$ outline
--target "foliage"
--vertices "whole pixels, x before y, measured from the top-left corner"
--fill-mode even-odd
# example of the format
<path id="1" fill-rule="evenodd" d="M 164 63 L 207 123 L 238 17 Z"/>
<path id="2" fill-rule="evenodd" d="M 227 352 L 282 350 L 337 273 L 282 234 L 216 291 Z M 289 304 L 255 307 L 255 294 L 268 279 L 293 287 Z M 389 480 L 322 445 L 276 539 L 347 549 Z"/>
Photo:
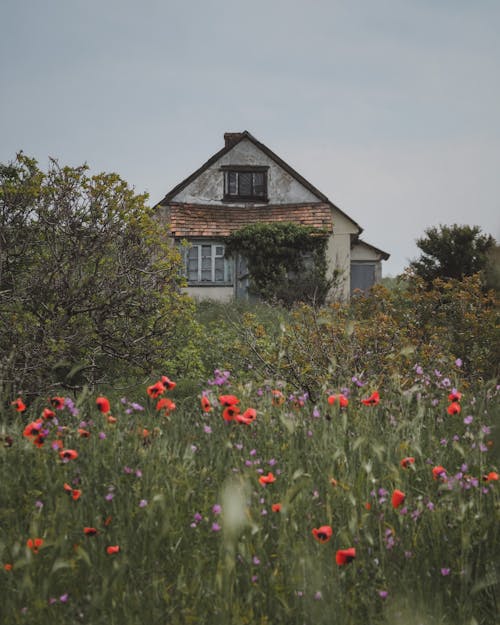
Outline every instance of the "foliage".
<path id="1" fill-rule="evenodd" d="M 431 227 L 425 230 L 425 237 L 417 239 L 417 245 L 422 251 L 421 257 L 410 264 L 412 270 L 429 284 L 437 278 L 446 279 L 459 279 L 484 271 L 487 263 L 487 253 L 495 245 L 495 241 L 491 235 L 481 234 L 480 226 L 471 226 L 454 224 L 450 226 L 441 225 L 439 228 Z"/>
<path id="2" fill-rule="evenodd" d="M 279 303 L 289 307 L 296 302 L 306 302 L 322 305 L 333 284 L 332 280 L 326 278 L 327 268 L 326 254 L 327 234 L 315 228 L 289 222 L 267 224 L 261 223 L 247 225 L 228 237 L 226 243 L 226 254 L 231 255 L 242 254 L 247 260 L 251 283 L 251 291 L 265 301 Z"/>
<path id="3" fill-rule="evenodd" d="M 499 389 L 491 384 L 470 388 L 458 400 L 462 413 L 449 414 L 451 386 L 463 389 L 459 368 L 436 375 L 437 361 L 422 371 L 413 360 L 411 385 L 404 391 L 394 382 L 378 387 L 376 379 L 366 379 L 364 388 L 350 380 L 342 390 L 349 402 L 345 409 L 326 399 L 341 390 L 333 377 L 315 401 L 276 382 L 231 384 L 232 376 L 204 388 L 214 410 L 203 413 L 197 396 L 178 401 L 175 388 L 169 396 L 179 405 L 167 416 L 144 391 L 134 401 L 110 397 L 113 419 L 98 411 L 93 397 L 84 393 L 64 401 L 54 420 L 43 421 L 45 442 L 39 449 L 22 433 L 27 424 L 40 415 L 47 402 L 41 397 L 14 421 L 0 412 L 0 437 L 0 580 L 2 591 L 2 623 L 130 625 L 140 622 L 183 624 L 187 623 L 300 625 L 308 623 L 345 625 L 411 623 L 440 623 L 444 625 L 490 625 L 497 620 L 500 591 L 500 483 L 494 479 L 500 460 L 498 449 Z M 217 396 L 229 393 L 239 397 L 241 408 L 254 407 L 258 414 L 251 426 L 224 420 Z M 336 564 L 336 550 L 355 547 L 356 559 L 343 567 Z M 312 529 L 331 526 L 332 536 L 324 545 L 315 540 Z M 78 451 L 78 458 L 62 462 L 57 444 Z M 404 504 L 395 509 L 390 502 L 395 488 L 405 494 Z M 360 401 L 379 389 L 381 403 L 367 406 Z M 258 478 L 271 472 L 277 480 L 264 486 Z M 26 543 L 37 538 L 44 540 L 37 553 Z M 432 468 L 440 464 L 447 474 L 434 477 Z M 84 534 L 84 527 L 96 529 L 95 535 Z M 406 456 L 415 462 L 400 466 Z"/>
<path id="4" fill-rule="evenodd" d="M 82 384 L 115 379 L 125 368 L 130 375 L 147 372 L 163 363 L 174 336 L 188 344 L 191 303 L 180 292 L 180 258 L 177 251 L 169 245 L 164 233 L 145 204 L 146 195 L 136 195 L 117 174 L 88 175 L 88 166 L 63 167 L 53 160 L 45 174 L 34 160 L 20 153 L 14 162 L 0 167 L 0 378 L 14 393 L 26 388 L 32 392 L 46 385 L 82 386 Z"/>

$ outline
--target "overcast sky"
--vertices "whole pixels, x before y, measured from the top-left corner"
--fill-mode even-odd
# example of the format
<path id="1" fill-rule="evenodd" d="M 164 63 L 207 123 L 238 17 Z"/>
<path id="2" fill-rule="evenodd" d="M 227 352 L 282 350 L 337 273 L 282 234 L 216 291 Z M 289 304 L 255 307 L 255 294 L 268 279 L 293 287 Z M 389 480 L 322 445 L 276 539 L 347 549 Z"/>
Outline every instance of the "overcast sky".
<path id="1" fill-rule="evenodd" d="M 1 0 L 0 11 L 0 163 L 12 160 L 21 149 L 46 168 L 49 156 L 71 166 L 87 162 L 93 171 L 116 171 L 139 192 L 148 191 L 152 205 L 223 146 L 223 132 L 248 130 L 300 173 L 364 228 L 363 239 L 392 254 L 384 266 L 384 275 L 396 275 L 419 253 L 414 241 L 431 225 L 459 223 L 476 224 L 500 241 L 500 0 L 195 0 Z"/>

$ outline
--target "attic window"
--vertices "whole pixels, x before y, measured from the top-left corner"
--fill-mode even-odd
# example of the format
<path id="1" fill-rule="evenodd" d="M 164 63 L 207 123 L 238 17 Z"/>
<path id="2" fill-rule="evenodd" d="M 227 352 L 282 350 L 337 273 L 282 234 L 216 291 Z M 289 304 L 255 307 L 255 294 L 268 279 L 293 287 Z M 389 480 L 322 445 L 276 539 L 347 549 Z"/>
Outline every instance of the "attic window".
<path id="1" fill-rule="evenodd" d="M 224 181 L 224 201 L 231 201 L 240 200 L 249 201 L 267 201 L 267 167 L 252 167 L 223 167 Z"/>

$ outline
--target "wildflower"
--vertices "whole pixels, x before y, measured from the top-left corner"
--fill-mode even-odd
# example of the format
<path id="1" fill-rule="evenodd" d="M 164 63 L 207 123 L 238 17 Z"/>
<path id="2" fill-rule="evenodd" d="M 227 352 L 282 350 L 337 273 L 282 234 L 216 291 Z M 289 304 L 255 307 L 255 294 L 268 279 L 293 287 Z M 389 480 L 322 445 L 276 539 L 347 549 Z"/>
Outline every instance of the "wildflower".
<path id="1" fill-rule="evenodd" d="M 374 391 L 370 396 L 366 398 L 361 400 L 362 403 L 369 406 L 378 404 L 380 400 L 380 396 L 378 391 Z"/>
<path id="2" fill-rule="evenodd" d="M 443 568 L 445 567 L 441 568 L 441 575 L 444 576 L 448 576 L 450 574 L 451 570 L 450 568 Z"/>
<path id="3" fill-rule="evenodd" d="M 204 425 L 204 433 L 209 434 L 213 433 L 212 432 L 212 430 L 210 426 L 206 425 Z"/>
<path id="4" fill-rule="evenodd" d="M 462 367 L 462 363 L 463 364 L 461 359 L 459 358 L 458 357 L 455 361 L 455 364 L 458 368 Z"/>
<path id="5" fill-rule="evenodd" d="M 68 601 L 69 595 L 68 593 L 65 593 L 59 597 L 60 602 L 62 603 L 66 603 Z"/>
<path id="6" fill-rule="evenodd" d="M 403 458 L 400 462 L 401 467 L 406 468 L 415 463 L 415 458 L 413 457 L 405 457 L 407 458 Z"/>
<path id="7" fill-rule="evenodd" d="M 43 508 L 44 504 L 42 501 L 38 500 L 35 503 L 35 507 L 40 510 Z"/>
<path id="8" fill-rule="evenodd" d="M 467 415 L 463 420 L 463 421 L 465 425 L 469 425 L 471 424 L 473 420 L 473 416 L 471 415 Z"/>
<path id="9" fill-rule="evenodd" d="M 342 394 L 334 395 L 334 394 L 329 396 L 327 400 L 330 405 L 334 405 L 337 400 L 341 409 L 347 407 L 348 403 L 349 403 L 347 397 L 346 397 Z"/>
<path id="10" fill-rule="evenodd" d="M 314 596 L 314 599 L 317 600 L 322 600 L 323 597 L 321 591 L 317 591 Z"/>
<path id="11" fill-rule="evenodd" d="M 159 381 L 154 384 L 148 387 L 147 388 L 147 393 L 151 398 L 156 399 L 165 392 L 166 388 L 162 382 L 160 381 Z"/>
<path id="12" fill-rule="evenodd" d="M 174 389 L 177 385 L 176 383 L 172 381 L 166 376 L 162 376 L 160 382 L 165 386 L 166 390 L 170 391 Z"/>
<path id="13" fill-rule="evenodd" d="M 337 565 L 341 566 L 349 563 L 353 561 L 356 557 L 356 552 L 355 548 L 351 548 L 345 549 L 341 549 L 336 552 L 336 561 Z"/>
<path id="14" fill-rule="evenodd" d="M 50 420 L 54 418 L 55 416 L 55 412 L 49 408 L 44 408 L 43 412 L 42 413 L 42 418 L 45 420 Z"/>
<path id="15" fill-rule="evenodd" d="M 110 555 L 116 554 L 119 553 L 120 549 L 120 546 L 118 545 L 111 545 L 113 546 L 108 546 L 106 549 L 107 554 Z"/>
<path id="16" fill-rule="evenodd" d="M 240 423 L 247 424 L 247 425 L 251 423 L 256 419 L 257 413 L 255 409 L 253 408 L 247 408 L 243 414 L 236 414 L 235 419 L 237 421 Z M 228 410 L 227 407 L 226 410 Z"/>
<path id="17" fill-rule="evenodd" d="M 384 590 L 379 590 L 378 593 L 379 597 L 384 600 L 387 599 L 388 595 L 388 591 Z"/>
<path id="18" fill-rule="evenodd" d="M 332 530 L 331 526 L 327 525 L 312 529 L 312 534 L 317 541 L 321 543 L 325 543 L 329 541 L 332 535 Z"/>
<path id="19" fill-rule="evenodd" d="M 164 409 L 167 416 L 176 408 L 176 404 L 173 402 L 168 398 L 160 398 L 156 405 L 156 410 L 158 411 L 162 409 Z"/>
<path id="20" fill-rule="evenodd" d="M 455 389 L 452 389 L 451 393 L 448 396 L 449 401 L 452 402 L 459 402 L 463 394 Z"/>
<path id="21" fill-rule="evenodd" d="M 90 431 L 87 430 L 83 428 L 78 428 L 78 430 L 77 430 L 80 437 L 85 438 L 91 437 L 90 436 Z"/>
<path id="22" fill-rule="evenodd" d="M 42 428 L 43 424 L 41 419 L 37 419 L 37 420 L 29 424 L 25 427 L 23 432 L 23 436 L 27 438 L 33 438 L 37 436 Z"/>
<path id="23" fill-rule="evenodd" d="M 218 515 L 221 514 L 222 509 L 220 505 L 221 504 L 214 504 L 212 508 L 212 512 L 214 515 Z"/>
<path id="24" fill-rule="evenodd" d="M 99 432 L 98 436 L 100 440 L 102 440 L 106 439 L 106 433 L 101 431 L 102 432 Z"/>
<path id="25" fill-rule="evenodd" d="M 392 502 L 392 506 L 395 510 L 396 509 L 404 503 L 406 495 L 400 490 L 397 489 L 393 491 L 391 502 Z"/>
<path id="26" fill-rule="evenodd" d="M 221 530 L 221 526 L 216 522 L 213 522 L 211 527 L 211 531 L 213 532 L 217 532 Z"/>
<path id="27" fill-rule="evenodd" d="M 213 408 L 211 405 L 210 401 L 207 396 L 202 396 L 201 399 L 201 406 L 203 411 L 205 412 L 209 412 L 213 410 Z"/>
<path id="28" fill-rule="evenodd" d="M 18 397 L 17 399 L 11 402 L 11 403 L 15 408 L 17 412 L 23 412 L 26 410 L 26 406 L 23 401 L 21 397 Z"/>
<path id="29" fill-rule="evenodd" d="M 447 407 L 447 411 L 449 415 L 453 415 L 458 414 L 461 412 L 461 407 L 459 403 L 455 401 L 454 401 Z"/>
<path id="30" fill-rule="evenodd" d="M 78 453 L 76 450 L 70 449 L 64 449 L 59 452 L 59 454 L 61 459 L 64 460 L 68 461 L 70 460 L 74 460 L 78 458 Z"/>
<path id="31" fill-rule="evenodd" d="M 110 403 L 108 399 L 105 397 L 101 396 L 96 398 L 96 404 L 98 409 L 101 413 L 106 414 L 110 412 Z"/>
<path id="32" fill-rule="evenodd" d="M 96 528 L 92 527 L 84 527 L 83 530 L 84 534 L 88 536 L 93 536 L 97 534 L 98 532 L 98 530 Z"/>
<path id="33" fill-rule="evenodd" d="M 232 395 L 222 395 L 218 397 L 220 404 L 225 407 L 231 407 L 235 406 L 239 404 L 239 400 L 236 396 Z"/>
<path id="34" fill-rule="evenodd" d="M 271 509 L 274 512 L 281 512 L 282 508 L 282 504 L 280 503 L 274 503 L 276 504 L 272 504 Z"/>
<path id="35" fill-rule="evenodd" d="M 110 424 L 115 424 L 117 423 L 117 419 L 113 416 L 109 414 L 107 416 L 107 422 Z"/>
<path id="36" fill-rule="evenodd" d="M 436 466 L 432 469 L 433 479 L 436 480 L 440 478 L 444 480 L 447 476 L 447 473 L 443 466 Z"/>
<path id="37" fill-rule="evenodd" d="M 283 404 L 285 400 L 283 393 L 279 390 L 276 389 L 271 391 L 272 399 L 272 404 L 276 406 L 279 406 Z"/>
<path id="38" fill-rule="evenodd" d="M 236 405 L 229 405 L 224 408 L 222 415 L 224 419 L 224 420 L 229 421 L 235 420 L 237 415 L 239 414 L 240 410 Z"/>
<path id="39" fill-rule="evenodd" d="M 499 480 L 499 476 L 498 473 L 491 471 L 493 472 L 489 472 L 486 476 L 485 474 L 482 479 L 486 482 L 497 481 Z"/>
<path id="40" fill-rule="evenodd" d="M 51 405 L 57 410 L 61 410 L 64 408 L 65 402 L 65 397 L 55 396 L 50 399 L 50 401 Z"/>
<path id="41" fill-rule="evenodd" d="M 10 571 L 14 568 L 13 567 L 12 563 L 5 563 L 3 567 L 5 571 L 9 572 Z"/>
<path id="42" fill-rule="evenodd" d="M 44 541 L 42 538 L 40 538 L 30 539 L 32 538 L 28 539 L 26 544 L 29 549 L 33 551 L 32 552 L 36 554 L 39 552 L 39 548 L 43 545 Z"/>
<path id="43" fill-rule="evenodd" d="M 145 499 L 141 499 L 139 503 L 139 507 L 142 508 L 146 507 L 148 505 L 148 501 Z"/>
<path id="44" fill-rule="evenodd" d="M 272 472 L 268 472 L 267 476 L 261 475 L 259 478 L 259 483 L 262 485 L 266 485 L 272 483 L 276 481 L 276 479 Z"/>
<path id="45" fill-rule="evenodd" d="M 367 511 L 370 511 L 371 509 L 371 503 L 369 502 L 365 502 L 364 506 Z"/>
<path id="46" fill-rule="evenodd" d="M 66 492 L 70 495 L 74 501 L 76 501 L 81 497 L 82 493 L 83 492 L 79 489 L 73 489 L 69 484 L 65 483 L 64 483 L 63 487 Z"/>

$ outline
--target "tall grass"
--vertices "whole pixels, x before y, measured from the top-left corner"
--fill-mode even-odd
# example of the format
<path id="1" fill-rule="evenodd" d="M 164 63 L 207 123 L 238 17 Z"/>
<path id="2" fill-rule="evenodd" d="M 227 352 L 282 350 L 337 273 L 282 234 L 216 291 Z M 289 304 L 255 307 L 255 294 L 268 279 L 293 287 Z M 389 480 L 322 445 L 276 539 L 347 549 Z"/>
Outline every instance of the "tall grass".
<path id="1" fill-rule="evenodd" d="M 114 423 L 96 409 L 95 398 L 84 393 L 43 424 L 48 432 L 41 449 L 22 433 L 27 424 L 40 416 L 46 401 L 35 403 L 14 419 L 5 413 L 0 432 L 0 623 L 182 624 L 407 624 L 492 625 L 498 622 L 498 594 L 500 590 L 500 487 L 492 472 L 498 471 L 498 387 L 492 383 L 463 394 L 460 414 L 448 415 L 449 391 L 458 381 L 422 371 L 409 389 L 401 389 L 397 382 L 380 390 L 380 404 L 368 406 L 360 402 L 374 390 L 369 384 L 343 389 L 350 402 L 344 410 L 327 402 L 328 394 L 341 392 L 332 382 L 316 404 L 281 387 L 286 401 L 279 405 L 271 399 L 276 382 L 212 385 L 205 388 L 214 410 L 203 413 L 198 396 L 178 398 L 176 408 L 168 415 L 155 409 L 156 401 L 146 395 L 110 402 Z M 241 408 L 255 407 L 258 418 L 250 425 L 224 421 L 218 395 L 237 394 Z M 336 551 L 354 546 L 357 558 L 341 567 L 336 563 Z M 312 529 L 331 525 L 333 536 L 324 544 L 315 540 Z M 57 441 L 78 452 L 78 459 L 61 461 Z M 393 509 L 390 497 L 396 488 L 406 495 L 403 505 Z M 26 545 L 29 538 L 44 539 L 37 554 Z M 277 481 L 263 486 L 258 477 L 272 472 Z M 447 475 L 435 478 L 432 469 L 441 464 Z M 405 469 L 399 462 L 410 455 L 416 460 Z M 63 484 L 82 493 L 76 501 Z M 97 535 L 85 535 L 84 527 L 95 527 Z M 120 546 L 117 553 L 107 554 L 108 546 Z M 77 428 L 91 433 L 82 438 Z M 271 507 L 280 502 L 279 513 Z M 176 400 L 176 390 L 167 395 Z"/>

